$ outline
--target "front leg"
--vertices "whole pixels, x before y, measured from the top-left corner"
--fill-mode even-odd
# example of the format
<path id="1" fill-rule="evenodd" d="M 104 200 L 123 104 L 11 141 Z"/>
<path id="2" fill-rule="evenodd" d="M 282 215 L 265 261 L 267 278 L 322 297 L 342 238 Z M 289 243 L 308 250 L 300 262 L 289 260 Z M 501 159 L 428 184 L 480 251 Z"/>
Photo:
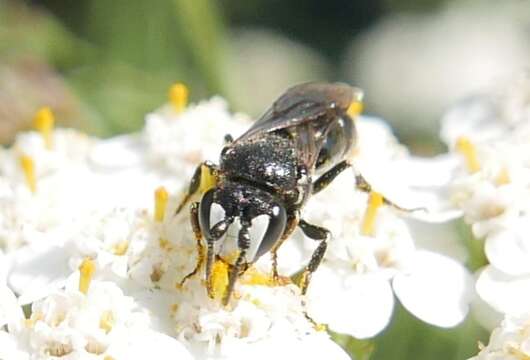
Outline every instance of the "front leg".
<path id="1" fill-rule="evenodd" d="M 197 252 L 197 262 L 195 268 L 180 281 L 179 287 L 182 287 L 187 280 L 192 277 L 199 272 L 204 262 L 204 247 L 202 243 L 202 234 L 199 223 L 198 215 L 198 211 L 199 203 L 196 202 L 191 205 L 190 210 L 190 221 L 194 235 L 196 240 Z"/>
<path id="2" fill-rule="evenodd" d="M 176 210 L 175 214 L 178 214 L 189 201 L 194 194 L 198 191 L 204 192 L 213 187 L 214 187 L 217 182 L 218 173 L 218 169 L 212 162 L 206 161 L 198 165 L 191 180 L 188 190 L 184 196 Z"/>

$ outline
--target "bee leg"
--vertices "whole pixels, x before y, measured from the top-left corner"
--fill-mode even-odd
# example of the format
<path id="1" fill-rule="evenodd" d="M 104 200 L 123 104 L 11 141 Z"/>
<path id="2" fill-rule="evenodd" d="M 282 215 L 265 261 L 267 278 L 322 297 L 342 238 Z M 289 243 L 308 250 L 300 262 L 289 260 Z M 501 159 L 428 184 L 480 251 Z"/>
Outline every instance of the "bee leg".
<path id="1" fill-rule="evenodd" d="M 199 203 L 196 202 L 191 205 L 190 210 L 190 221 L 192 228 L 193 232 L 195 236 L 197 248 L 197 262 L 195 268 L 180 281 L 179 286 L 183 286 L 186 281 L 190 278 L 197 274 L 204 262 L 204 247 L 202 243 L 202 235 L 199 224 L 198 209 Z"/>
<path id="2" fill-rule="evenodd" d="M 331 232 L 325 228 L 307 223 L 305 220 L 301 219 L 298 225 L 301 228 L 305 235 L 312 239 L 320 242 L 318 246 L 312 255 L 309 263 L 304 270 L 302 274 L 299 286 L 300 286 L 302 295 L 305 295 L 313 272 L 318 268 L 324 256 L 327 247 L 327 243 L 331 237 Z"/>
<path id="3" fill-rule="evenodd" d="M 358 190 L 369 193 L 372 191 L 372 187 L 359 171 L 356 170 L 348 160 L 343 160 L 336 165 L 328 171 L 319 177 L 313 184 L 313 189 L 312 193 L 315 194 L 326 188 L 339 174 L 347 168 L 352 167 L 354 171 L 355 177 L 355 185 Z M 412 212 L 421 210 L 425 210 L 425 208 L 411 208 L 413 209 L 404 208 L 391 201 L 387 198 L 383 196 L 383 201 L 385 205 L 390 206 L 400 211 L 407 212 Z"/>
<path id="4" fill-rule="evenodd" d="M 277 252 L 283 243 L 292 233 L 295 229 L 298 224 L 299 220 L 299 212 L 297 211 L 289 214 L 287 218 L 287 222 L 285 230 L 278 242 L 275 244 L 271 250 L 272 266 L 272 271 L 273 281 L 278 284 L 279 281 L 279 275 L 277 267 L 278 267 L 278 257 Z"/>
<path id="5" fill-rule="evenodd" d="M 337 164 L 332 168 L 325 173 L 320 176 L 313 184 L 313 188 L 312 193 L 315 194 L 326 188 L 336 177 L 346 169 L 352 165 L 347 160 L 343 160 Z"/>
<path id="6" fill-rule="evenodd" d="M 233 223 L 234 219 L 233 217 L 227 217 L 215 224 L 205 236 L 207 245 L 206 261 L 205 272 L 205 277 L 208 295 L 212 298 L 215 298 L 214 293 L 212 279 L 212 271 L 214 260 L 215 252 L 214 246 L 216 241 L 218 241 L 226 232 L 231 224 Z"/>
<path id="7" fill-rule="evenodd" d="M 361 191 L 369 193 L 372 192 L 372 186 L 368 182 L 362 175 L 362 174 L 353 167 L 355 175 L 356 188 Z M 406 208 L 402 207 L 391 201 L 383 195 L 383 203 L 386 205 L 403 212 L 409 212 L 407 213 L 418 211 L 427 211 L 427 209 L 422 207 L 414 208 Z"/>
<path id="8" fill-rule="evenodd" d="M 238 235 L 238 243 L 239 253 L 238 257 L 236 261 L 232 267 L 229 276 L 229 281 L 223 299 L 223 305 L 227 305 L 229 301 L 235 285 L 236 280 L 239 276 L 240 271 L 244 260 L 245 260 L 246 253 L 250 246 L 250 237 L 248 229 L 251 223 L 244 223 L 241 228 Z"/>
<path id="9" fill-rule="evenodd" d="M 175 215 L 180 213 L 183 208 L 189 201 L 194 194 L 198 191 L 201 186 L 202 177 L 205 170 L 211 175 L 215 176 L 217 169 L 213 163 L 207 161 L 200 164 L 196 169 L 190 183 L 188 190 L 176 210 Z"/>

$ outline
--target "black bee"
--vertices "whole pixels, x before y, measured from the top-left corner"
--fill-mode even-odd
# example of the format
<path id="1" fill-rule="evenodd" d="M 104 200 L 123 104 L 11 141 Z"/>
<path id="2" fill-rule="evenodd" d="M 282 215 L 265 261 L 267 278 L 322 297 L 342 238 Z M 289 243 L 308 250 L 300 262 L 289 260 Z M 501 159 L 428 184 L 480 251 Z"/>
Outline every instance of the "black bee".
<path id="1" fill-rule="evenodd" d="M 208 292 L 212 297 L 212 265 L 221 255 L 215 251 L 215 243 L 220 240 L 234 222 L 238 221 L 240 227 L 237 238 L 238 255 L 236 261 L 230 264 L 229 282 L 222 303 L 228 303 L 237 278 L 264 253 L 271 252 L 273 261 L 273 278 L 278 279 L 276 251 L 298 225 L 308 238 L 320 241 L 302 275 L 300 283 L 302 295 L 306 292 L 312 272 L 316 270 L 322 260 L 331 234 L 327 229 L 308 223 L 300 217 L 300 212 L 309 197 L 323 190 L 341 172 L 351 166 L 348 157 L 357 140 L 355 124 L 352 118 L 360 112 L 363 94 L 361 90 L 341 83 L 307 83 L 289 88 L 251 128 L 236 140 L 227 135 L 227 143 L 221 152 L 219 166 L 206 162 L 199 165 L 193 177 L 187 194 L 177 210 L 177 214 L 189 200 L 200 188 L 204 192 L 200 201 L 191 205 L 191 221 L 199 248 L 199 253 L 203 254 L 202 236 L 206 241 L 206 280 Z M 254 219 L 262 215 L 268 216 L 269 222 L 262 239 L 251 239 L 249 231 Z M 224 218 L 214 224 L 210 223 L 213 203 L 219 205 L 224 211 Z M 356 172 L 356 188 L 370 192 L 370 185 Z M 195 269 L 183 281 L 198 272 L 204 261 L 202 254 Z M 252 241 L 258 241 L 255 254 L 248 254 Z"/>

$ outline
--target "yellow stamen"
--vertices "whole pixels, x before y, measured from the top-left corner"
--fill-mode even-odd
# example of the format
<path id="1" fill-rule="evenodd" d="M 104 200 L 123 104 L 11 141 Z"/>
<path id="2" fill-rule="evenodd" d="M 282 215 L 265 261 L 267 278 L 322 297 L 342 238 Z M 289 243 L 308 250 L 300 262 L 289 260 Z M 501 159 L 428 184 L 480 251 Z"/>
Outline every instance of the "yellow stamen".
<path id="1" fill-rule="evenodd" d="M 203 193 L 214 187 L 215 187 L 216 183 L 217 183 L 217 179 L 214 173 L 206 165 L 202 165 L 201 168 L 201 178 L 199 188 L 200 193 Z"/>
<path id="2" fill-rule="evenodd" d="M 467 137 L 462 136 L 457 139 L 456 144 L 456 150 L 464 156 L 469 173 L 474 173 L 480 170 L 480 164 L 477 155 L 475 146 L 473 144 Z"/>
<path id="3" fill-rule="evenodd" d="M 21 155 L 20 159 L 20 163 L 24 173 L 27 184 L 31 191 L 34 193 L 36 192 L 36 180 L 35 167 L 33 159 L 29 156 L 25 155 Z"/>
<path id="4" fill-rule="evenodd" d="M 43 107 L 35 115 L 33 120 L 33 124 L 36 130 L 40 132 L 44 140 L 46 148 L 51 149 L 53 145 L 53 140 L 52 136 L 54 125 L 55 119 L 54 121 L 54 116 L 52 112 L 49 107 Z"/>
<path id="5" fill-rule="evenodd" d="M 184 84 L 180 83 L 175 83 L 177 84 L 172 85 L 169 91 L 169 99 L 174 108 L 177 113 L 182 112 L 186 108 L 188 101 L 188 97 L 189 93 L 188 89 Z"/>
<path id="6" fill-rule="evenodd" d="M 90 258 L 85 258 L 79 267 L 80 274 L 79 285 L 79 291 L 83 293 L 83 294 L 87 294 L 93 275 L 95 271 L 95 265 L 94 261 Z"/>
<path id="7" fill-rule="evenodd" d="M 100 328 L 106 332 L 104 333 L 109 333 L 112 329 L 113 326 L 115 322 L 115 319 L 113 314 L 112 311 L 108 310 L 109 311 L 104 311 L 101 315 L 99 325 Z"/>
<path id="8" fill-rule="evenodd" d="M 350 105 L 347 110 L 347 114 L 351 117 L 354 118 L 358 116 L 358 115 L 362 113 L 364 106 L 363 102 L 362 101 L 354 100 Z"/>
<path id="9" fill-rule="evenodd" d="M 222 261 L 218 260 L 214 262 L 212 267 L 211 282 L 211 294 L 214 299 L 221 299 L 223 298 L 227 288 L 229 279 L 228 272 L 228 265 Z"/>
<path id="10" fill-rule="evenodd" d="M 371 191 L 369 196 L 368 205 L 364 217 L 361 228 L 361 233 L 366 236 L 373 236 L 375 229 L 375 222 L 378 210 L 383 204 L 383 196 L 379 193 Z"/>
<path id="11" fill-rule="evenodd" d="M 509 184 L 511 181 L 509 173 L 507 169 L 508 168 L 503 168 L 496 177 L 495 182 L 498 186 Z"/>
<path id="12" fill-rule="evenodd" d="M 155 221 L 160 222 L 164 220 L 166 209 L 169 197 L 169 195 L 167 191 L 164 187 L 160 187 L 155 190 L 155 208 L 154 217 Z"/>
<path id="13" fill-rule="evenodd" d="M 123 256 L 127 251 L 128 250 L 129 242 L 126 240 L 125 240 L 113 245 L 112 250 L 114 254 L 115 255 L 119 256 Z"/>

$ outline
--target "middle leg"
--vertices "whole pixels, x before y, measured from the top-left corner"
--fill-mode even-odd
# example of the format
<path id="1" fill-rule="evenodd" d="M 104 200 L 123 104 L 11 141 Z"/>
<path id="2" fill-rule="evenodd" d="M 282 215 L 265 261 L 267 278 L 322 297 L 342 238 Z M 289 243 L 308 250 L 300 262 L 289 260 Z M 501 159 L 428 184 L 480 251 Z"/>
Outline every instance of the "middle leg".
<path id="1" fill-rule="evenodd" d="M 309 262 L 302 274 L 299 285 L 301 290 L 302 296 L 306 294 L 308 288 L 312 273 L 316 271 L 324 256 L 327 248 L 327 243 L 331 237 L 330 231 L 322 227 L 307 223 L 305 220 L 301 219 L 298 225 L 301 228 L 305 235 L 314 240 L 319 241 L 319 244 L 313 253 Z"/>

